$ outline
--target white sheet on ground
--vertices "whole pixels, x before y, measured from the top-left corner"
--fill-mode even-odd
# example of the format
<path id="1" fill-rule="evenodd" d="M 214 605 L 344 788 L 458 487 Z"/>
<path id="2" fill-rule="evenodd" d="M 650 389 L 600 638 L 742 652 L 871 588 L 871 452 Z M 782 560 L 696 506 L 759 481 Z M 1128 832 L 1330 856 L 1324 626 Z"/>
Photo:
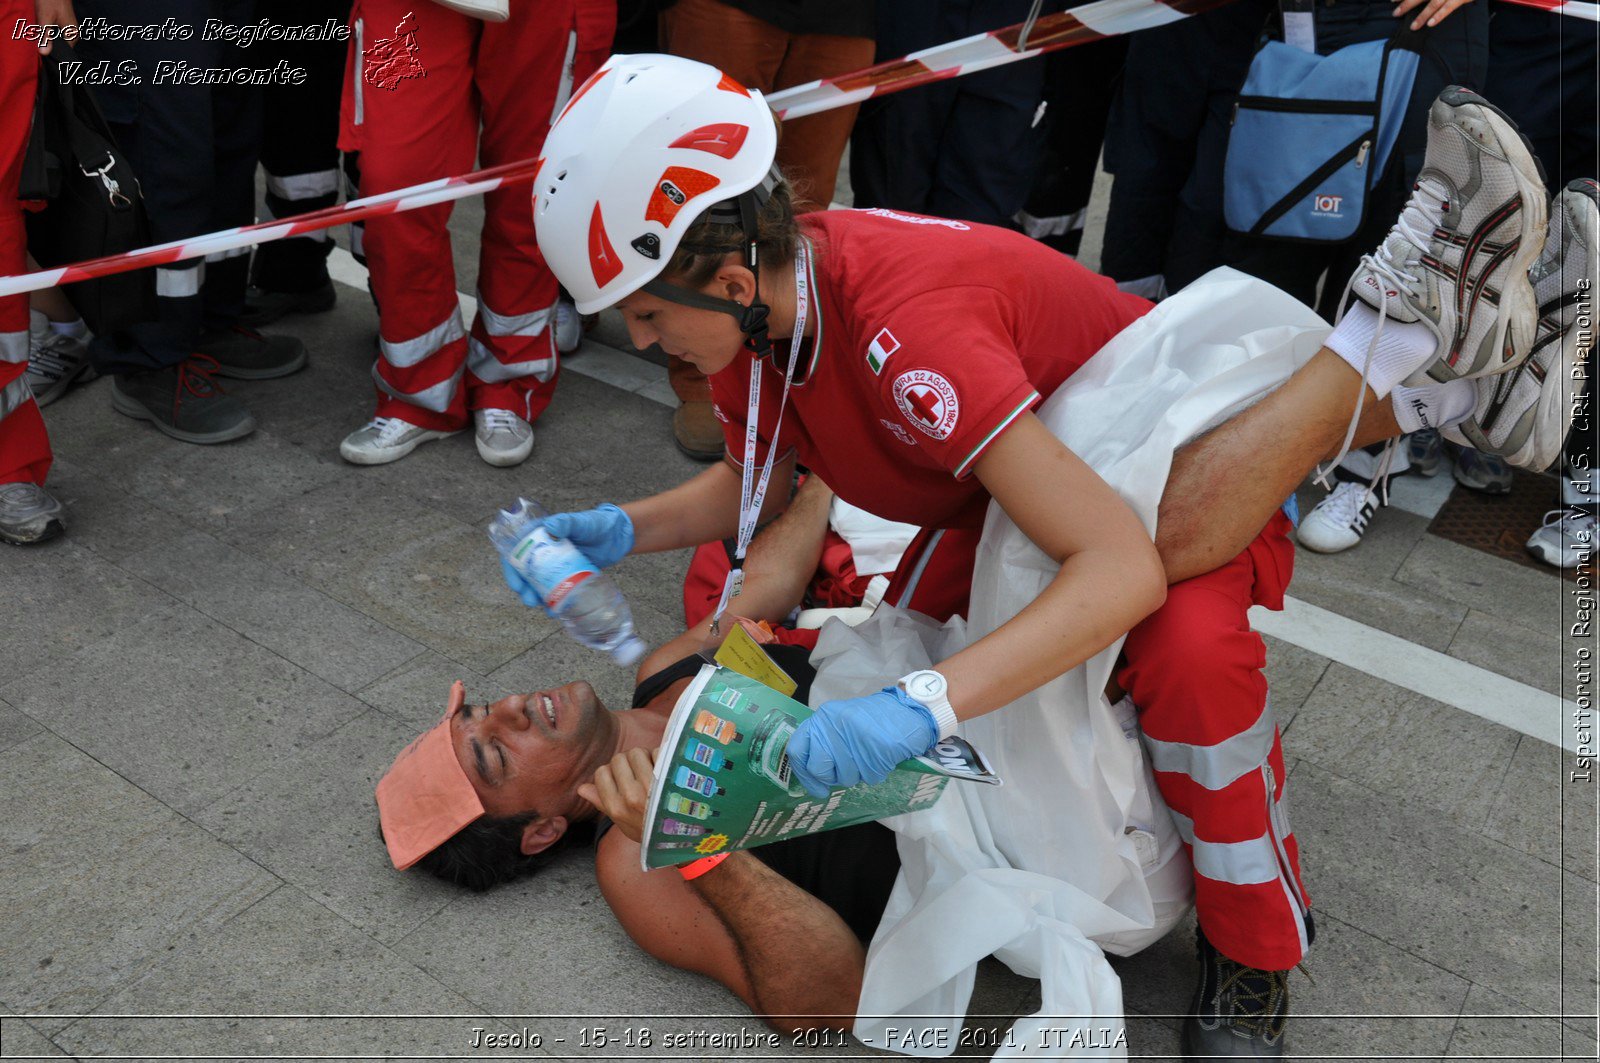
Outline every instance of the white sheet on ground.
<path id="1" fill-rule="evenodd" d="M 1006 783 L 1000 787 L 950 785 L 935 808 L 894 820 L 903 868 L 869 952 L 855 1035 L 869 1044 L 906 1051 L 904 1030 L 935 1030 L 917 1054 L 946 1055 L 957 1045 L 979 960 L 993 953 L 1020 975 L 1041 978 L 1042 1009 L 1017 1023 L 997 1058 L 1072 1057 L 1074 1045 L 1103 1045 L 1122 1029 L 1122 990 L 1103 953 L 1132 954 L 1161 937 L 1185 914 L 1192 887 L 1188 863 L 1132 732 L 1130 705 L 1110 706 L 1102 694 L 1121 641 L 1080 667 L 995 713 L 965 723 L 960 732 L 987 755 Z M 1045 424 L 1117 489 L 1151 530 L 1175 448 L 1272 391 L 1316 351 L 1329 328 L 1309 309 L 1272 286 L 1230 270 L 1217 270 L 1185 289 L 1121 333 L 1038 410 Z M 812 657 L 820 669 L 811 704 L 877 689 L 913 668 L 927 666 L 1004 623 L 1041 592 L 1058 568 L 991 504 L 976 564 L 969 623 L 944 626 L 885 607 L 859 628 L 829 622 Z M 1084 1048 L 1096 1058 L 1127 1058 L 1112 1048 Z"/>

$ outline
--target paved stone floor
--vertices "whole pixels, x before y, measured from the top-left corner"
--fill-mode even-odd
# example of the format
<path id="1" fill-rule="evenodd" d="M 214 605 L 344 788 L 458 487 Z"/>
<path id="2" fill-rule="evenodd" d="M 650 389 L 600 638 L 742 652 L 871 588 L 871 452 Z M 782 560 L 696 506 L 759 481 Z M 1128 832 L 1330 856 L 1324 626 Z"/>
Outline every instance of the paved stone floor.
<path id="1" fill-rule="evenodd" d="M 513 887 L 471 896 L 390 869 L 375 834 L 372 786 L 399 746 L 438 715 L 450 679 L 490 697 L 558 677 L 589 676 L 607 701 L 626 698 L 630 683 L 504 593 L 482 526 L 495 508 L 522 493 L 562 508 L 637 496 L 675 483 L 696 469 L 670 447 L 670 395 L 659 367 L 594 341 L 570 363 L 529 463 L 511 471 L 484 466 L 467 435 L 428 445 L 395 466 L 361 469 L 340 462 L 336 443 L 368 416 L 375 317 L 363 292 L 343 286 L 335 312 L 286 324 L 313 348 L 311 368 L 286 380 L 236 385 L 262 424 L 254 437 L 224 447 L 186 447 L 111 412 L 104 381 L 80 388 L 45 411 L 59 459 L 49 484 L 69 507 L 71 534 L 43 548 L 0 550 L 0 825 L 0 1049 L 5 1057 L 320 1057 L 520 1054 L 569 1059 L 659 1055 L 664 1032 L 756 1030 L 722 989 L 644 958 L 612 923 L 582 852 Z M 1296 620 L 1269 639 L 1269 673 L 1290 759 L 1294 815 L 1317 908 L 1318 941 L 1304 977 L 1295 974 L 1292 1049 L 1302 1059 L 1596 1058 L 1595 789 L 1566 781 L 1575 759 L 1548 724 L 1508 727 L 1469 707 L 1486 700 L 1544 712 L 1575 696 L 1562 633 L 1574 610 L 1558 579 L 1440 541 L 1425 530 L 1447 480 L 1404 488 L 1411 509 L 1381 512 L 1366 543 L 1336 558 L 1301 553 L 1292 593 L 1333 627 Z M 1171 1058 L 1194 973 L 1188 926 L 1140 956 L 1121 962 L 1134 1058 Z M 629 559 L 616 572 L 648 640 L 676 633 L 682 555 Z M 988 962 L 972 1006 L 975 1027 L 1033 1010 L 1036 985 Z M 457 214 L 462 291 L 473 291 L 475 205 Z M 584 1043 L 583 1029 L 603 1024 L 617 1041 L 604 1051 Z M 475 1048 L 476 1029 L 513 1037 L 509 1048 Z M 515 1045 L 524 1027 L 543 1037 L 537 1049 Z M 1455 694 L 1430 698 L 1435 671 Z M 620 343 L 615 321 L 595 336 Z"/>

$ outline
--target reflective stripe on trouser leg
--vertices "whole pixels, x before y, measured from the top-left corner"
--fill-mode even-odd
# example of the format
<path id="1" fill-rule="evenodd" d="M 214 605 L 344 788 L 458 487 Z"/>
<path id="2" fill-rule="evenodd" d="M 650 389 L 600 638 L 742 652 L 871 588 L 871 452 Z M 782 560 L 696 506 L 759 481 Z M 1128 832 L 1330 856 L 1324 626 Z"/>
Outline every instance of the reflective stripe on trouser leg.
<path id="1" fill-rule="evenodd" d="M 469 405 L 472 409 L 508 409 L 530 422 L 538 418 L 551 401 L 559 368 L 559 355 L 554 342 L 555 303 L 520 314 L 501 314 L 488 304 L 480 290 L 478 294 L 478 311 L 468 343 Z"/>
<path id="2" fill-rule="evenodd" d="M 339 173 L 337 169 L 331 168 L 314 172 L 280 176 L 268 173 L 265 178 L 267 192 L 278 200 L 295 202 L 335 196 L 339 186 Z"/>
<path id="3" fill-rule="evenodd" d="M 185 298 L 199 295 L 204 279 L 204 260 L 187 267 L 156 268 L 156 293 L 158 297 L 173 298 Z"/>
<path id="4" fill-rule="evenodd" d="M 379 416 L 395 416 L 429 428 L 444 430 L 459 428 L 465 417 L 465 402 L 461 384 L 465 369 L 465 329 L 458 306 L 453 308 L 445 319 L 421 334 L 402 341 L 380 339 L 380 357 L 373 367 L 373 376 L 380 395 L 378 412 Z"/>
<path id="5" fill-rule="evenodd" d="M 1270 797 L 1276 774 L 1269 763 L 1257 770 L 1269 799 L 1266 803 L 1267 829 L 1257 837 L 1235 842 L 1213 842 L 1197 836 L 1193 820 L 1177 811 L 1171 812 L 1180 834 L 1189 847 L 1196 878 L 1197 906 L 1202 895 L 1220 892 L 1254 894 L 1267 903 L 1283 902 L 1294 914 L 1300 954 L 1303 958 L 1310 945 L 1307 921 L 1308 904 L 1299 883 L 1298 859 L 1289 822 L 1286 784 L 1275 797 Z M 1274 962 L 1267 969 L 1287 969 Z M 1247 959 L 1238 961 L 1262 966 Z"/>
<path id="6" fill-rule="evenodd" d="M 0 421 L 20 408 L 23 404 L 32 401 L 33 396 L 29 385 L 24 374 L 15 378 L 0 388 Z"/>
<path id="7" fill-rule="evenodd" d="M 1277 731 L 1269 699 L 1263 706 L 1257 720 L 1248 729 L 1215 744 L 1205 745 L 1162 741 L 1145 735 L 1146 747 L 1154 771 L 1184 774 L 1207 790 L 1221 790 L 1251 771 L 1258 771 L 1267 762 Z"/>
<path id="8" fill-rule="evenodd" d="M 24 330 L 0 332 L 0 484 L 20 481 L 43 484 L 49 469 L 52 457 L 44 423 L 25 378 L 29 351 L 29 332 Z M 18 303 L 26 315 L 26 297 L 18 296 Z"/>
<path id="9" fill-rule="evenodd" d="M 379 347 L 383 362 L 397 370 L 417 366 L 446 346 L 465 337 L 466 331 L 458 305 L 446 319 L 419 335 L 403 341 L 391 341 L 380 337 Z"/>
<path id="10" fill-rule="evenodd" d="M 27 331 L 0 332 L 0 420 L 19 409 L 25 403 L 32 400 L 32 393 L 25 376 L 30 350 L 30 337 Z"/>
<path id="11" fill-rule="evenodd" d="M 30 346 L 29 331 L 20 331 L 0 332 L 0 363 L 25 366 L 29 360 Z"/>
<path id="12" fill-rule="evenodd" d="M 540 254 L 525 187 L 493 190 L 485 196 L 478 285 L 479 312 L 472 331 L 473 346 L 469 352 L 468 403 L 472 409 L 510 409 L 531 421 L 540 416 L 553 397 L 559 372 L 559 357 L 554 347 L 550 316 L 558 299 L 559 285 Z M 540 155 L 551 119 L 609 49 L 609 41 L 586 42 L 579 37 L 584 20 L 575 4 L 535 10 L 515 7 L 507 22 L 484 25 L 479 41 L 473 82 L 484 104 L 478 159 L 487 166 Z"/>
<path id="13" fill-rule="evenodd" d="M 1184 834 L 1195 868 L 1197 914 L 1208 939 L 1227 957 L 1252 967 L 1284 971 L 1303 959 L 1308 941 L 1307 898 L 1300 878 L 1297 848 L 1275 791 L 1284 776 L 1281 743 L 1267 696 L 1264 643 L 1249 627 L 1248 610 L 1257 598 L 1269 601 L 1281 577 L 1258 563 L 1255 545 L 1213 572 L 1170 586 L 1166 603 L 1130 633 L 1118 679 L 1141 709 L 1141 726 L 1159 789 L 1176 816 L 1185 817 Z M 1282 537 L 1280 530 L 1258 541 L 1270 545 Z"/>

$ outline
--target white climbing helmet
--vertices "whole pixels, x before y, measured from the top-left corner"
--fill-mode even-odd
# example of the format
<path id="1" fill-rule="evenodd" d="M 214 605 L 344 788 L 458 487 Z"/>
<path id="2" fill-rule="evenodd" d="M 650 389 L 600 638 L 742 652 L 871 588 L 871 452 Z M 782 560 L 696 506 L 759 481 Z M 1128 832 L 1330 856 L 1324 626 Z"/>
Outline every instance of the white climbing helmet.
<path id="1" fill-rule="evenodd" d="M 743 227 L 753 254 L 755 214 L 779 179 L 774 164 L 777 136 L 775 119 L 761 95 L 705 64 L 671 55 L 614 55 L 572 95 L 547 136 L 533 194 L 537 238 L 543 257 L 583 314 L 594 313 L 651 283 L 668 263 L 687 229 L 716 205 L 718 218 Z M 745 309 L 729 302 L 728 312 Z"/>

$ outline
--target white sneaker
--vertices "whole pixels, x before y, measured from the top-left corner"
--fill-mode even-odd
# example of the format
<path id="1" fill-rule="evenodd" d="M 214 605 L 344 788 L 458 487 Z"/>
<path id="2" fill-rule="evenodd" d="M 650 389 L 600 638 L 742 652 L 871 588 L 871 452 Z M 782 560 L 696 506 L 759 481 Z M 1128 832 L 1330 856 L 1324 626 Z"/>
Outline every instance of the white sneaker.
<path id="1" fill-rule="evenodd" d="M 423 442 L 450 437 L 457 433 L 453 431 L 428 430 L 398 418 L 377 417 L 345 438 L 340 447 L 340 454 L 346 461 L 360 465 L 378 465 L 390 463 L 406 456 Z"/>
<path id="2" fill-rule="evenodd" d="M 1545 523 L 1531 535 L 1526 544 L 1528 552 L 1547 564 L 1563 569 L 1569 569 L 1584 563 L 1591 557 L 1596 544 L 1597 518 L 1592 511 L 1568 509 L 1551 511 L 1545 515 Z"/>
<path id="3" fill-rule="evenodd" d="M 582 319 L 573 303 L 563 298 L 557 300 L 555 312 L 555 341 L 558 352 L 565 354 L 574 351 L 580 347 L 583 340 Z"/>
<path id="4" fill-rule="evenodd" d="M 1394 321 L 1422 323 L 1437 340 L 1437 357 L 1407 379 L 1413 386 L 1509 371 L 1528 356 L 1535 339 L 1537 303 L 1526 273 L 1544 246 L 1548 202 L 1537 162 L 1511 120 L 1473 92 L 1451 85 L 1429 108 L 1425 162 L 1411 197 L 1393 229 L 1373 254 L 1364 256 L 1346 291 Z"/>
<path id="5" fill-rule="evenodd" d="M 1466 420 L 1443 430 L 1446 439 L 1503 457 L 1512 464 L 1540 472 L 1558 459 L 1588 378 L 1581 368 L 1593 345 L 1593 328 L 1588 324 L 1597 274 L 1600 270 L 1600 189 L 1591 178 L 1571 182 L 1556 200 L 1542 254 L 1529 274 L 1539 305 L 1538 331 L 1529 357 L 1513 371 L 1476 381 L 1477 399 L 1473 414 Z"/>
<path id="6" fill-rule="evenodd" d="M 481 409 L 474 412 L 476 447 L 482 459 L 492 466 L 505 467 L 518 465 L 530 455 L 534 440 L 534 436 L 531 424 L 514 413 L 503 409 Z"/>
<path id="7" fill-rule="evenodd" d="M 1371 487 L 1359 482 L 1345 481 L 1338 483 L 1333 492 L 1315 506 L 1301 522 L 1297 532 L 1299 542 L 1311 550 L 1322 553 L 1334 553 L 1346 550 L 1359 543 L 1376 508 L 1377 498 Z"/>
<path id="8" fill-rule="evenodd" d="M 40 311 L 31 311 L 29 356 L 25 376 L 36 403 L 41 408 L 58 398 L 76 381 L 93 379 L 95 374 L 90 366 L 86 341 L 56 332 L 51 328 L 49 319 Z"/>

